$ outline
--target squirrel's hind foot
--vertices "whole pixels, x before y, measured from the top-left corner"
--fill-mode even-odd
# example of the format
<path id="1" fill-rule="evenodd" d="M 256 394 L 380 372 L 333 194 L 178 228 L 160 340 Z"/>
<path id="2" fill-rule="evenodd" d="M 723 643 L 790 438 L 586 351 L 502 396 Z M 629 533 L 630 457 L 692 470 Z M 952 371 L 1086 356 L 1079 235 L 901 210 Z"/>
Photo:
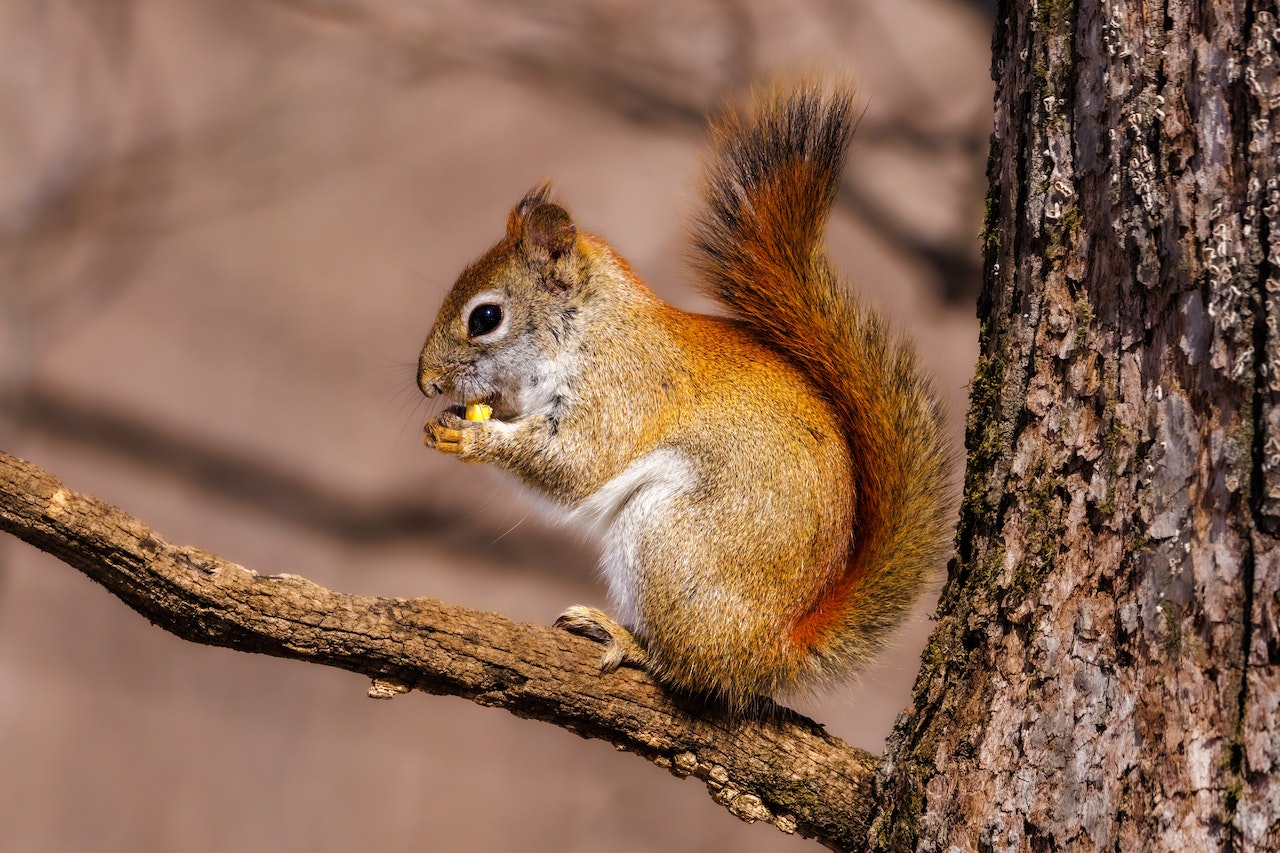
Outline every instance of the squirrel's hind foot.
<path id="1" fill-rule="evenodd" d="M 613 620 L 601 610 L 583 605 L 575 605 L 568 608 L 556 619 L 554 626 L 603 644 L 605 648 L 600 664 L 600 672 L 605 673 L 613 672 L 621 665 L 628 665 L 639 668 L 645 668 L 648 658 L 648 654 L 637 638 L 627 629 Z"/>

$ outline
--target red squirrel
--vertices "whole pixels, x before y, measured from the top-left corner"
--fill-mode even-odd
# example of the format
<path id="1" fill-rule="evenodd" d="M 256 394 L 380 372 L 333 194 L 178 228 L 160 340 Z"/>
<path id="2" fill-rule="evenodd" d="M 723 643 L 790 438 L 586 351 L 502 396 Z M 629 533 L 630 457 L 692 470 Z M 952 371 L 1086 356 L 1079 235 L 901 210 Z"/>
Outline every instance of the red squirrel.
<path id="1" fill-rule="evenodd" d="M 880 318 L 858 305 L 832 269 L 821 243 L 855 125 L 852 94 L 810 84 L 758 94 L 752 110 L 716 122 L 701 211 L 691 230 L 697 277 L 728 315 L 686 313 L 658 299 L 606 242 L 581 230 L 543 184 L 527 194 L 509 214 L 504 238 L 464 271 L 446 298 L 421 352 L 417 383 L 428 397 L 444 395 L 457 403 L 425 425 L 425 443 L 443 453 L 504 467 L 557 504 L 568 518 L 599 528 L 613 615 L 586 606 L 569 607 L 556 624 L 604 643 L 602 671 L 626 663 L 642 667 L 670 689 L 710 699 L 733 712 L 748 712 L 760 698 L 838 678 L 868 661 L 930 581 L 949 537 L 948 464 L 940 407 L 908 344 L 888 332 Z"/>

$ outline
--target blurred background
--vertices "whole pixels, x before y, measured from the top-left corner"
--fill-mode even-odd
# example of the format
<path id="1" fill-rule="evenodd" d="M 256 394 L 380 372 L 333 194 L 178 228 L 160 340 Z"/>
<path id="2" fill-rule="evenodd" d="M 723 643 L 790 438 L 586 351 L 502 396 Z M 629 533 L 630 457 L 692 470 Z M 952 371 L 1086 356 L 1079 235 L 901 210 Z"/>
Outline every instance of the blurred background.
<path id="1" fill-rule="evenodd" d="M 950 407 L 958 440 L 977 334 L 978 243 L 990 118 L 989 5 L 961 0 L 558 0 L 537 4 L 501 0 L 0 0 L 0 447 L 45 466 L 67 483 L 135 513 L 171 541 L 204 547 L 264 573 L 294 572 L 347 592 L 439 598 L 546 624 L 568 603 L 604 604 L 591 553 L 569 533 L 543 524 L 509 480 L 423 450 L 419 433 L 428 409 L 413 385 L 417 349 L 456 272 L 499 237 L 509 208 L 535 182 L 549 178 L 582 227 L 606 237 L 662 295 L 684 308 L 703 309 L 682 264 L 682 227 L 694 205 L 705 115 L 776 72 L 854 73 L 866 111 L 828 236 L 836 264 L 919 345 Z M 365 699 L 366 680 L 343 672 L 187 644 L 155 628 L 70 568 L 7 537 L 0 539 L 0 846 L 5 851 L 812 850 L 811 844 L 733 819 L 701 789 L 600 743 L 453 699 L 413 694 L 386 703 Z M 883 661 L 846 690 L 797 705 L 849 741 L 876 752 L 908 696 L 929 622 L 925 605 Z"/>

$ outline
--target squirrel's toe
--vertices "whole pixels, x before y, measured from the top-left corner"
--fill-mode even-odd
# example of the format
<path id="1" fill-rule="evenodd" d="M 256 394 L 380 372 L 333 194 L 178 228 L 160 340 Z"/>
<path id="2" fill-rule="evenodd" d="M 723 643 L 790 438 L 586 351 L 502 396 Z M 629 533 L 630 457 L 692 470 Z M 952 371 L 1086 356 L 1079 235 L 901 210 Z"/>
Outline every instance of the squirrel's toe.
<path id="1" fill-rule="evenodd" d="M 568 607 L 556 620 L 554 626 L 603 644 L 606 648 L 599 665 L 602 673 L 612 672 L 624 664 L 643 668 L 647 657 L 643 647 L 631 632 L 598 609 L 580 605 Z"/>

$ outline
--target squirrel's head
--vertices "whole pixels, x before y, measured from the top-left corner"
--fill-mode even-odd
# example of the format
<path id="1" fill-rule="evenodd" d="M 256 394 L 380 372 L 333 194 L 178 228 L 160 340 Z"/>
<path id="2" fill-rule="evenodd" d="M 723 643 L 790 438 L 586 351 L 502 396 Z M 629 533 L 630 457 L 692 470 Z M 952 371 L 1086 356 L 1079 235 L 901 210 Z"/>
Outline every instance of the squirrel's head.
<path id="1" fill-rule="evenodd" d="M 530 191 L 510 213 L 504 238 L 463 271 L 442 305 L 419 357 L 418 385 L 428 397 L 446 395 L 463 404 L 483 402 L 493 407 L 493 417 L 503 421 L 550 404 L 556 393 L 556 374 L 576 347 L 579 310 L 590 270 L 577 229 L 567 211 L 549 200 L 549 187 L 543 184 Z"/>

